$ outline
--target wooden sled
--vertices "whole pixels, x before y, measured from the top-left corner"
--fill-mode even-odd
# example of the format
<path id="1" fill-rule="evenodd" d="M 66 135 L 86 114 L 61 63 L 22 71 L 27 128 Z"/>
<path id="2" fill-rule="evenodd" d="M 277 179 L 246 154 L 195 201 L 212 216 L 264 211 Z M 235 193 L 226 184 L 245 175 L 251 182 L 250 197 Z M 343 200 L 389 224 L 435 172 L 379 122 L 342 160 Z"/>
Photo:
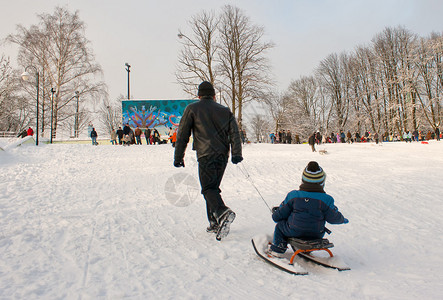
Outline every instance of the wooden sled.
<path id="1" fill-rule="evenodd" d="M 295 238 L 289 238 L 288 241 L 294 251 L 293 255 L 291 256 L 290 263 L 294 263 L 295 257 L 298 255 L 304 259 L 325 267 L 330 268 L 336 269 L 340 271 L 350 270 L 350 267 L 338 257 L 334 256 L 328 248 L 334 247 L 334 243 L 330 243 L 328 239 L 322 239 L 306 240 Z M 316 255 L 310 254 L 315 251 L 326 251 L 329 255 L 329 257 L 323 257 Z"/>
<path id="2" fill-rule="evenodd" d="M 333 257 L 333 256 L 332 252 L 327 248 L 331 248 L 334 247 L 334 244 L 329 242 L 329 241 L 330 240 L 326 239 L 304 240 L 296 238 L 289 238 L 288 241 L 294 250 L 294 253 L 291 258 L 290 261 L 291 265 L 293 263 L 294 259 L 298 254 L 303 253 L 309 254 L 310 252 L 323 250 L 327 252 L 331 256 L 329 257 Z"/>

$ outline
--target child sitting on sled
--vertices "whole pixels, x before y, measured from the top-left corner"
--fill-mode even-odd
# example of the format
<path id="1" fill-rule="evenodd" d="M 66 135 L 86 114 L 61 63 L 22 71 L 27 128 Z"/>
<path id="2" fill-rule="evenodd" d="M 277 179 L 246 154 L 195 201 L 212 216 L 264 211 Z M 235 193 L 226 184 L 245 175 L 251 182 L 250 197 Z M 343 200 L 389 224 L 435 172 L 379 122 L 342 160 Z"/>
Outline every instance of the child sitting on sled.
<path id="1" fill-rule="evenodd" d="M 275 228 L 273 242 L 270 247 L 267 254 L 276 257 L 281 257 L 287 248 L 287 238 L 292 237 L 308 240 L 324 238 L 325 230 L 325 221 L 332 224 L 345 224 L 349 222 L 338 210 L 334 203 L 334 199 L 324 191 L 324 187 L 326 175 L 322 168 L 315 161 L 311 161 L 304 170 L 302 176 L 302 183 L 298 190 L 294 190 L 288 193 L 285 199 L 280 206 L 272 209 L 272 218 L 277 223 Z"/>

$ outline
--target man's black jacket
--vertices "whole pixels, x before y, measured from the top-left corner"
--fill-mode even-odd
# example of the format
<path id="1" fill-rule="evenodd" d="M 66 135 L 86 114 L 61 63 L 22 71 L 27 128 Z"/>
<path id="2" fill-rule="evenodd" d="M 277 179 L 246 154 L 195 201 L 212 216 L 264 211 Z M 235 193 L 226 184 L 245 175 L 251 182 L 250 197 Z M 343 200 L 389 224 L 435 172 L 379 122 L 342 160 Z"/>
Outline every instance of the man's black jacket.
<path id="1" fill-rule="evenodd" d="M 237 123 L 230 109 L 217 103 L 209 96 L 205 96 L 199 101 L 188 105 L 185 110 L 181 119 L 177 135 L 177 140 L 175 146 L 175 161 L 182 161 L 191 132 L 193 135 L 193 150 L 196 150 L 198 159 L 205 156 L 222 154 L 228 157 L 230 146 L 232 156 L 242 156 L 241 142 Z"/>

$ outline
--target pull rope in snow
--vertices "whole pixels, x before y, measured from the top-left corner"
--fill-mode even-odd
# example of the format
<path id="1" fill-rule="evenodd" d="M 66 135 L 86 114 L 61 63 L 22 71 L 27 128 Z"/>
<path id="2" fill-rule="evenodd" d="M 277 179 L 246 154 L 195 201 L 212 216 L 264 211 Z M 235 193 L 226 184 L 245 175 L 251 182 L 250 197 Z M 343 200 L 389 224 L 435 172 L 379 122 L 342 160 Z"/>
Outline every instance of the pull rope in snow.
<path id="1" fill-rule="evenodd" d="M 246 169 L 245 164 L 244 162 L 241 162 L 238 164 L 237 165 L 239 169 L 248 180 L 249 178 L 249 180 L 251 184 L 255 189 L 258 193 L 265 204 L 268 208 L 271 213 L 272 213 L 272 209 L 269 206 L 260 192 L 254 183 L 250 175 Z"/>

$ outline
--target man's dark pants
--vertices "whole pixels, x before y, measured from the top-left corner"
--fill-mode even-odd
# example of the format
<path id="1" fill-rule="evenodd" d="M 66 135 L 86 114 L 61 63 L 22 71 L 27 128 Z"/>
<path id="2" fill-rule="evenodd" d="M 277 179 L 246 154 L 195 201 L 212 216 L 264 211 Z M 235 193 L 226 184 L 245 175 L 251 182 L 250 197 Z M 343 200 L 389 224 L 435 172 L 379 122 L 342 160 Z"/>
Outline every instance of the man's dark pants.
<path id="1" fill-rule="evenodd" d="M 228 159 L 226 155 L 220 154 L 218 155 L 205 156 L 198 159 L 199 169 L 199 176 L 201 188 L 201 192 L 206 200 L 207 212 L 208 219 L 210 223 L 218 222 L 216 219 L 227 209 L 220 195 L 221 191 L 219 187 L 224 174 Z"/>

